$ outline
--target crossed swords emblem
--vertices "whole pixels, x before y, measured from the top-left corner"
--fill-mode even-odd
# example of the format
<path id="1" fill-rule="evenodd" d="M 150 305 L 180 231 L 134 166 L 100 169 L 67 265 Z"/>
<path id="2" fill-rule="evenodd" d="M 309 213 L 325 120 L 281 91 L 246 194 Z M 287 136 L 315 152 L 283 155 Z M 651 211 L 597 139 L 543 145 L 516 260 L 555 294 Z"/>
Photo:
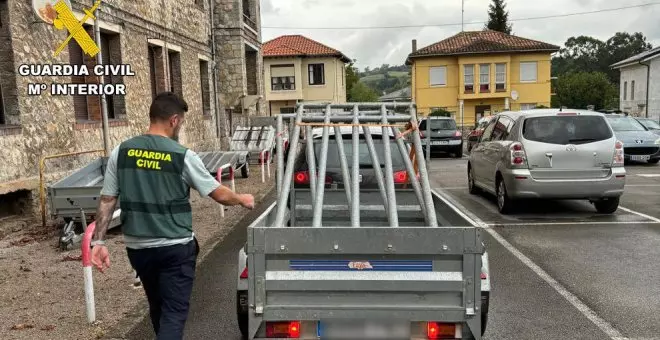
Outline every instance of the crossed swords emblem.
<path id="1" fill-rule="evenodd" d="M 97 10 L 102 0 L 97 0 L 91 9 L 84 9 L 85 15 L 80 22 L 78 21 L 72 11 L 63 0 L 59 0 L 54 7 L 59 16 L 53 21 L 54 26 L 59 30 L 65 29 L 68 30 L 69 34 L 65 41 L 61 44 L 55 52 L 53 57 L 57 57 L 66 47 L 72 38 L 79 44 L 84 53 L 92 57 L 96 56 L 100 51 L 94 40 L 89 35 L 86 31 L 83 25 L 88 19 L 96 19 L 93 13 Z"/>

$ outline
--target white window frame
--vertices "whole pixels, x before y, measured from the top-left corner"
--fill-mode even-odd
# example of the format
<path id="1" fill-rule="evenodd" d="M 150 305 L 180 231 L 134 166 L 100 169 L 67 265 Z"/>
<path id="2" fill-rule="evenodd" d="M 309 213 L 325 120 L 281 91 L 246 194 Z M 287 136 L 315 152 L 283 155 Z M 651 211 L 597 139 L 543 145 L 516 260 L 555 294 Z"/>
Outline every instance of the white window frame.
<path id="1" fill-rule="evenodd" d="M 429 70 L 429 82 L 431 87 L 443 87 L 447 86 L 447 67 L 445 66 L 432 66 Z M 434 71 L 436 72 L 436 76 L 440 77 L 439 81 L 441 82 L 435 83 L 434 83 Z"/>
<path id="2" fill-rule="evenodd" d="M 465 64 L 467 65 L 463 65 L 464 73 L 464 86 L 463 90 L 466 91 L 465 87 L 471 85 L 472 87 L 472 93 L 474 93 L 474 77 L 475 65 L 473 64 Z M 468 74 L 468 70 L 472 71 L 470 72 L 472 73 Z M 468 79 L 472 79 L 469 82 Z M 467 78 L 470 77 L 472 78 Z"/>
<path id="3" fill-rule="evenodd" d="M 479 74 L 480 78 L 479 81 L 480 87 L 479 92 L 482 93 L 487 93 L 491 92 L 490 81 L 490 73 L 491 65 L 489 64 L 480 64 L 479 67 Z M 481 87 L 482 85 L 486 85 L 488 86 L 487 90 L 482 90 Z M 486 73 L 483 73 L 485 69 Z M 485 78 L 485 83 L 484 81 Z"/>
<path id="4" fill-rule="evenodd" d="M 534 83 L 538 82 L 538 62 L 534 61 L 530 62 L 521 62 L 520 65 L 520 82 L 523 83 Z M 534 77 L 533 79 L 529 78 L 529 79 L 524 78 L 524 74 L 525 66 L 530 66 L 533 65 L 534 69 Z"/>
<path id="5" fill-rule="evenodd" d="M 497 64 L 496 65 L 496 79 L 495 84 L 496 82 L 495 90 L 498 91 L 506 91 L 506 63 L 499 63 Z M 498 85 L 503 85 L 503 89 L 497 89 Z M 501 70 L 498 68 L 502 67 L 503 69 Z"/>
<path id="6" fill-rule="evenodd" d="M 323 63 L 311 63 L 309 64 L 308 65 L 308 85 L 311 86 L 325 86 L 326 84 L 325 71 L 325 64 Z M 312 81 L 317 79 L 315 78 L 319 75 L 314 72 L 314 66 L 319 66 L 317 65 L 321 65 L 321 69 L 320 76 L 321 77 L 320 84 Z"/>
<path id="7" fill-rule="evenodd" d="M 627 96 L 628 82 L 626 81 L 624 82 L 623 93 L 623 99 L 624 101 L 627 100 Z"/>

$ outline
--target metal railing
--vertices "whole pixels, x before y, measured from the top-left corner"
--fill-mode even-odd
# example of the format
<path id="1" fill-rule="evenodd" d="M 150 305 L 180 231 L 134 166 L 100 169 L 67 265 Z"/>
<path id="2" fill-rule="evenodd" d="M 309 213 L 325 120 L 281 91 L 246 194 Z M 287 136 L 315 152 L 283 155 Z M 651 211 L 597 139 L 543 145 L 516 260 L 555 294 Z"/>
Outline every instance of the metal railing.
<path id="1" fill-rule="evenodd" d="M 309 167 L 310 189 L 312 196 L 313 218 L 312 227 L 321 227 L 324 204 L 325 181 L 330 134 L 329 129 L 334 128 L 345 192 L 350 211 L 351 226 L 360 227 L 359 136 L 361 128 L 373 164 L 381 164 L 369 128 L 382 128 L 384 170 L 377 166 L 372 167 L 376 171 L 378 186 L 391 227 L 399 227 L 392 161 L 392 141 L 395 145 L 403 160 L 409 180 L 427 224 L 433 227 L 438 227 L 423 149 L 420 136 L 414 103 L 377 103 L 327 104 L 310 104 L 300 103 L 295 115 L 280 114 L 277 118 L 277 181 L 278 195 L 277 210 L 274 226 L 284 226 L 287 210 L 287 202 L 293 186 L 284 183 L 292 183 L 294 167 L 298 153 L 302 127 L 306 130 L 306 156 Z M 283 128 L 283 119 L 294 119 L 288 156 L 285 169 L 283 143 L 280 134 Z M 350 172 L 342 138 L 340 127 L 352 127 L 352 166 Z M 317 170 L 312 127 L 323 127 L 323 132 Z M 411 133 L 412 149 L 404 142 L 404 135 Z M 408 108 L 408 114 L 396 113 L 395 109 L 404 107 Z M 408 130 L 404 134 L 397 128 L 405 126 Z M 414 167 L 419 171 L 419 181 Z M 350 112 L 335 109 L 350 109 Z"/>

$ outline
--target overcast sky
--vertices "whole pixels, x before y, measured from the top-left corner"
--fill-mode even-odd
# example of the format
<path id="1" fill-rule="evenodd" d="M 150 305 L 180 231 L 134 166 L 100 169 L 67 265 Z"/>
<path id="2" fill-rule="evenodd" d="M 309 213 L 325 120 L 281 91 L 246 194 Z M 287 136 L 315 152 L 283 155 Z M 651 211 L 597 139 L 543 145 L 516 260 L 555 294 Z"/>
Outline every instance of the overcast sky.
<path id="1" fill-rule="evenodd" d="M 411 39 L 418 39 L 418 48 L 426 46 L 455 34 L 461 30 L 461 0 L 261 0 L 263 35 L 264 42 L 281 35 L 292 34 L 301 34 L 339 50 L 351 58 L 356 59 L 358 68 L 379 66 L 383 64 L 400 65 L 411 51 Z M 642 32 L 654 46 L 660 45 L 660 1 L 654 0 L 506 0 L 514 35 L 543 41 L 561 46 L 571 36 L 586 35 L 605 40 L 618 31 Z M 465 0 L 465 30 L 481 30 L 487 18 L 487 10 L 490 0 Z M 519 21 L 515 19 L 583 12 L 645 4 L 657 1 L 658 5 L 592 14 L 546 19 Z M 335 29 L 313 30 L 306 27 L 346 27 L 456 24 L 451 26 L 386 29 Z M 292 29 L 269 28 L 267 27 L 282 27 L 296 27 Z"/>

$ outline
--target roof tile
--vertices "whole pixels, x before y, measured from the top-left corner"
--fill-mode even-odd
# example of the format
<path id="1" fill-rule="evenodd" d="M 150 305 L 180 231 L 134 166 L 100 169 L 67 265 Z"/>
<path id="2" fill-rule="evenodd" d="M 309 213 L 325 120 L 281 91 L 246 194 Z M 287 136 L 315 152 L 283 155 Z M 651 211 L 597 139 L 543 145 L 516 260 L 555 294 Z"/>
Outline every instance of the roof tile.
<path id="1" fill-rule="evenodd" d="M 426 47 L 420 49 L 409 56 L 412 57 L 434 55 L 453 55 L 483 53 L 512 52 L 515 51 L 557 51 L 561 48 L 555 45 L 511 35 L 497 31 L 488 30 L 482 31 L 468 31 L 459 33 L 451 37 Z"/>
<path id="2" fill-rule="evenodd" d="M 338 50 L 337 50 L 301 35 L 285 35 L 266 42 L 262 48 L 264 57 L 302 56 L 336 56 L 348 62 L 351 60 Z"/>

